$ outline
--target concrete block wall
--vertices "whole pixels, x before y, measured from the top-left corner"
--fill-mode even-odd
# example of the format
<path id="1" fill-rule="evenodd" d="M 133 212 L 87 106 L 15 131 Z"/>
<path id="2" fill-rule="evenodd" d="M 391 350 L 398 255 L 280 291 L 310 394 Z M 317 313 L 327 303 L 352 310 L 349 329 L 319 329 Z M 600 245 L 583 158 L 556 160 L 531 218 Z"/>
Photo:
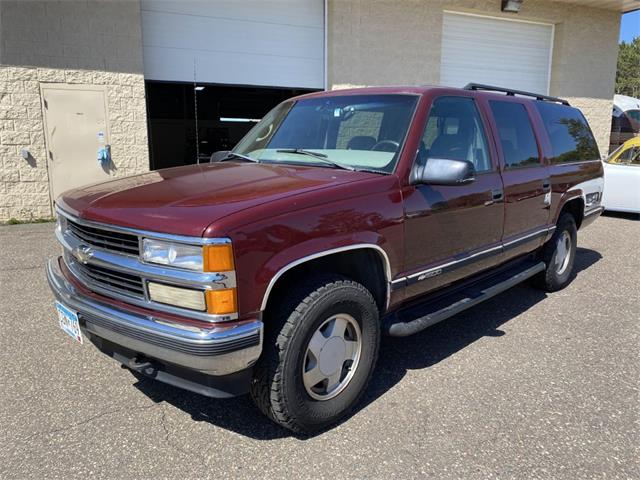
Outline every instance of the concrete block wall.
<path id="1" fill-rule="evenodd" d="M 440 75 L 443 11 L 448 10 L 519 20 L 538 21 L 555 25 L 553 59 L 551 71 L 550 94 L 566 98 L 584 112 L 593 130 L 602 154 L 608 151 L 617 54 L 620 11 L 547 0 L 526 0 L 518 14 L 502 13 L 498 0 L 343 0 L 328 0 L 328 89 L 360 85 L 425 84 L 440 85 Z"/>
<path id="2" fill-rule="evenodd" d="M 113 176 L 125 176 L 147 171 L 149 167 L 144 80 L 142 75 L 125 73 L 99 71 L 0 66 L 0 222 L 12 219 L 26 220 L 53 216 L 49 188 L 49 182 L 40 89 L 41 83 L 53 83 L 106 85 L 113 161 L 117 168 Z M 29 158 L 25 159 L 20 155 L 23 148 L 29 152 Z"/>
<path id="3" fill-rule="evenodd" d="M 0 223 L 12 218 L 23 220 L 53 216 L 47 167 L 47 155 L 40 88 L 43 83 L 106 85 L 112 159 L 117 168 L 113 176 L 124 176 L 147 171 L 149 167 L 145 90 L 143 74 L 140 6 L 137 0 L 76 2 L 62 1 L 18 1 L 0 0 Z M 25 161 L 20 154 L 23 148 L 31 155 Z"/>

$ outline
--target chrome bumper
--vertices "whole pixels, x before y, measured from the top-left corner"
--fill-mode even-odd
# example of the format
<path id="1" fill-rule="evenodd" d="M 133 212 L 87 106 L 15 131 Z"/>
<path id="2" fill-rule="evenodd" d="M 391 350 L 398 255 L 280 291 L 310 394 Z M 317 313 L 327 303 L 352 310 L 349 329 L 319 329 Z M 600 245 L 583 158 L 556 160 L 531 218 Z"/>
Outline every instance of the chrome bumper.
<path id="1" fill-rule="evenodd" d="M 227 375 L 244 369 L 252 365 L 259 357 L 262 347 L 263 324 L 259 320 L 233 327 L 223 327 L 201 328 L 173 323 L 168 320 L 143 315 L 112 306 L 95 300 L 82 294 L 66 279 L 61 271 L 58 258 L 52 258 L 47 263 L 47 279 L 56 299 L 78 313 L 83 333 L 93 335 L 156 360 L 210 375 Z"/>

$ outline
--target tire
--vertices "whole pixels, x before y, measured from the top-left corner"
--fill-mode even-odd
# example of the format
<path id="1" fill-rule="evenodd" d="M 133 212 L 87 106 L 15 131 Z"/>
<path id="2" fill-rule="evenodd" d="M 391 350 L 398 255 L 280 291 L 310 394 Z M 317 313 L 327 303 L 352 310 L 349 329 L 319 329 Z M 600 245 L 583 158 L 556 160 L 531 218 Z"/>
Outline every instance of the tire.
<path id="1" fill-rule="evenodd" d="M 361 397 L 372 375 L 377 358 L 381 334 L 378 308 L 370 292 L 360 284 L 338 275 L 328 275 L 306 282 L 290 294 L 265 323 L 266 328 L 263 352 L 255 367 L 250 392 L 255 404 L 274 422 L 299 434 L 311 434 L 332 425 L 348 414 Z M 328 371 L 335 367 L 333 376 L 323 380 L 315 386 L 308 385 L 316 380 L 315 375 L 323 374 L 321 367 Z M 357 351 L 357 360 L 341 360 L 341 340 L 346 354 Z M 317 359 L 312 353 L 317 351 L 318 339 L 324 342 Z M 330 389 L 329 383 L 339 378 L 337 387 Z M 342 336 L 336 333 L 344 323 L 346 327 Z"/>
<path id="2" fill-rule="evenodd" d="M 569 284 L 573 277 L 573 268 L 575 259 L 577 243 L 577 230 L 574 218 L 570 213 L 562 213 L 556 225 L 556 229 L 553 236 L 542 248 L 540 255 L 540 259 L 546 263 L 546 269 L 534 278 L 534 284 L 539 288 L 548 292 L 552 292 L 560 290 L 564 288 Z"/>

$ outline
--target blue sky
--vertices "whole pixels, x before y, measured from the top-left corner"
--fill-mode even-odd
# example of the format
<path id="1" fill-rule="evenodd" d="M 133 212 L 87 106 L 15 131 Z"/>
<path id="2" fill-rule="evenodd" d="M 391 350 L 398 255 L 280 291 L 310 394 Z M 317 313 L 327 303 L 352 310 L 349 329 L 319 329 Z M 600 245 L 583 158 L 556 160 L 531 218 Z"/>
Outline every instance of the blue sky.
<path id="1" fill-rule="evenodd" d="M 624 41 L 629 42 L 634 38 L 640 35 L 640 10 L 636 10 L 636 11 L 625 14 L 622 17 L 620 33 L 620 41 Z"/>

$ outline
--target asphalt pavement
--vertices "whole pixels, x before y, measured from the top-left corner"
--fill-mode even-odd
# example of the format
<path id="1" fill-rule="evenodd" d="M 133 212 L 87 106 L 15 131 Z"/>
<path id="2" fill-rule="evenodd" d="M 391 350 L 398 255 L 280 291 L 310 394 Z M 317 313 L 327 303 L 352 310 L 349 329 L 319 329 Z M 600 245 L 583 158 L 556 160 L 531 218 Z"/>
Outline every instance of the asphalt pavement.
<path id="1" fill-rule="evenodd" d="M 640 478 L 640 221 L 625 215 L 603 217 L 580 233 L 575 280 L 565 290 L 547 295 L 524 284 L 408 339 L 385 339 L 373 382 L 354 415 L 331 430 L 310 438 L 296 437 L 266 420 L 246 397 L 215 401 L 135 376 L 89 344 L 77 345 L 59 329 L 44 271 L 45 260 L 59 252 L 51 224 L 0 227 L 0 479 L 45 478 L 247 478 L 554 478 Z"/>

